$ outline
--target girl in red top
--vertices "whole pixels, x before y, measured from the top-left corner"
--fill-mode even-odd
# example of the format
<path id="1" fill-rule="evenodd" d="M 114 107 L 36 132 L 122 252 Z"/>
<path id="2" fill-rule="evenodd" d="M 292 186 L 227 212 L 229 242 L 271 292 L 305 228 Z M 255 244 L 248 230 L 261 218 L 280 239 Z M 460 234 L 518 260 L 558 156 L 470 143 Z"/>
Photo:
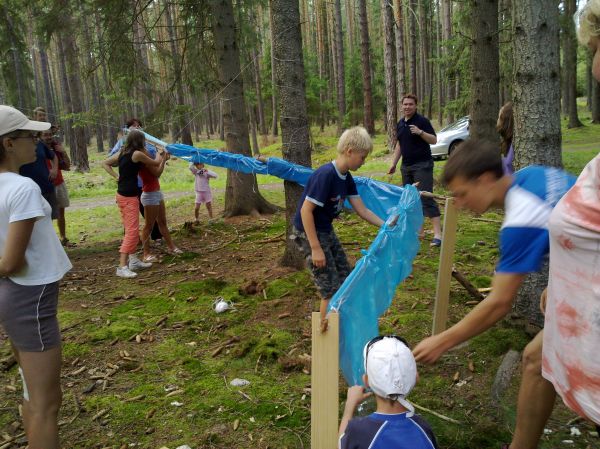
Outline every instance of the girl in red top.
<path id="1" fill-rule="evenodd" d="M 166 162 L 170 157 L 169 153 L 163 152 L 156 155 L 160 162 L 158 166 L 149 164 L 143 164 L 139 171 L 139 175 L 142 180 L 142 194 L 140 200 L 144 207 L 145 223 L 142 234 L 144 261 L 149 262 L 155 261 L 156 257 L 150 254 L 150 234 L 155 223 L 157 223 L 160 231 L 169 249 L 172 254 L 181 254 L 182 252 L 173 242 L 168 229 L 166 218 L 166 212 L 163 193 L 160 190 L 159 178 L 163 172 Z M 143 151 L 148 155 L 147 150 Z"/>

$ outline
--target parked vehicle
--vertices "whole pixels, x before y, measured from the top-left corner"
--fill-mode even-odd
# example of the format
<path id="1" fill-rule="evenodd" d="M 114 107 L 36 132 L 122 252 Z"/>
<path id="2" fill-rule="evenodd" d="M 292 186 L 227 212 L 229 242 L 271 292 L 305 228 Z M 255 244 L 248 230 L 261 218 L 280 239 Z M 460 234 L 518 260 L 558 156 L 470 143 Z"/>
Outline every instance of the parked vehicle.
<path id="1" fill-rule="evenodd" d="M 436 159 L 443 158 L 449 156 L 459 143 L 469 138 L 469 116 L 464 116 L 441 130 L 437 135 L 437 142 L 435 145 L 431 145 L 431 150 L 433 158 Z"/>

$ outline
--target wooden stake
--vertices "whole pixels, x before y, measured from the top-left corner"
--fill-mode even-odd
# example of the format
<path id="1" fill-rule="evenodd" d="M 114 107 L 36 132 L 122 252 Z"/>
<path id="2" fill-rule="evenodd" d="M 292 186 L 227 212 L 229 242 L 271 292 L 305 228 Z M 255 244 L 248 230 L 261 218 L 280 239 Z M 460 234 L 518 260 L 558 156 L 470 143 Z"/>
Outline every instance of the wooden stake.
<path id="1" fill-rule="evenodd" d="M 457 211 L 452 198 L 446 199 L 444 218 L 442 241 L 436 292 L 436 296 L 433 320 L 432 335 L 436 335 L 446 329 L 450 288 L 450 283 L 452 275 L 453 254 L 454 254 L 457 224 Z"/>
<path id="2" fill-rule="evenodd" d="M 320 332 L 321 318 L 320 312 L 312 312 L 312 350 L 311 383 L 311 449 L 329 449 L 337 447 L 338 431 L 339 399 L 338 395 L 339 387 L 339 316 L 336 312 L 328 314 L 328 330 L 324 333 Z"/>

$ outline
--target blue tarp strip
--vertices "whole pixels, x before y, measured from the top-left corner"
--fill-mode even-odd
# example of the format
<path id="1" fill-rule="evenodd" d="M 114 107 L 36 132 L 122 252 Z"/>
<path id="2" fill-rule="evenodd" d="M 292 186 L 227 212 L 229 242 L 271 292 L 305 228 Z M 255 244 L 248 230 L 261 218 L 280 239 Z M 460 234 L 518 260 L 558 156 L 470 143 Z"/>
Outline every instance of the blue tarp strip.
<path id="1" fill-rule="evenodd" d="M 279 158 L 270 157 L 266 164 L 252 157 L 210 149 L 197 148 L 181 144 L 167 145 L 167 151 L 175 156 L 191 162 L 200 162 L 209 165 L 227 168 L 238 172 L 270 175 L 305 186 L 308 179 L 314 170 L 300 165 L 294 164 Z M 404 191 L 402 187 L 364 177 L 356 176 L 354 179 L 360 196 L 366 206 L 383 220 L 389 216 L 391 209 L 397 205 Z M 350 207 L 348 202 L 346 207 Z"/>

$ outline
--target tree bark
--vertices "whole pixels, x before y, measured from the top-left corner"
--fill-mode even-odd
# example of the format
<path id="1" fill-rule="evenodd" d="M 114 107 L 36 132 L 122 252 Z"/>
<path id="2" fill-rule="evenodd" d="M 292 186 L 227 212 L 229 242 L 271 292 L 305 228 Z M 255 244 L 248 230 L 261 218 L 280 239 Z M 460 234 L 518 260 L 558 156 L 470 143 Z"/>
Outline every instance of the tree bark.
<path id="1" fill-rule="evenodd" d="M 517 169 L 532 164 L 539 164 L 558 167 L 562 166 L 561 153 L 560 108 L 560 86 L 558 4 L 558 0 L 522 0 L 513 2 L 514 65 L 513 69 L 514 83 L 514 133 L 515 165 Z"/>
<path id="2" fill-rule="evenodd" d="M 396 45 L 396 71 L 397 93 L 397 110 L 399 115 L 401 113 L 400 100 L 403 94 L 407 93 L 406 88 L 406 62 L 404 40 L 404 20 L 402 0 L 394 0 L 395 29 Z"/>
<path id="3" fill-rule="evenodd" d="M 193 145 L 188 117 L 186 110 L 182 77 L 183 75 L 181 59 L 177 46 L 177 34 L 173 22 L 171 11 L 170 2 L 166 2 L 165 7 L 165 15 L 170 42 L 175 88 L 175 92 L 176 104 L 175 113 L 178 117 L 177 124 L 177 134 L 179 134 L 183 143 L 187 145 Z M 179 136 L 173 136 L 175 140 Z"/>
<path id="4" fill-rule="evenodd" d="M 254 78 L 256 91 L 257 102 L 258 116 L 258 128 L 261 135 L 267 135 L 264 111 L 264 102 L 262 96 L 262 85 L 260 71 L 260 62 L 256 48 L 252 47 L 252 53 L 254 74 Z"/>
<path id="5" fill-rule="evenodd" d="M 227 151 L 233 153 L 251 156 L 250 145 L 248 133 L 248 121 L 245 107 L 243 83 L 240 73 L 240 56 L 237 42 L 233 7 L 231 0 L 210 0 L 214 43 L 218 68 L 218 76 L 222 94 L 222 112 L 223 128 Z M 272 213 L 277 209 L 265 200 L 259 193 L 255 174 L 245 174 L 228 170 L 226 185 L 224 217 L 253 214 Z"/>
<path id="6" fill-rule="evenodd" d="M 410 18 L 408 23 L 409 25 L 410 57 L 410 86 L 412 94 L 418 94 L 417 81 L 417 24 L 416 20 L 417 8 L 417 0 L 410 0 L 409 5 L 410 12 L 409 15 Z"/>
<path id="7" fill-rule="evenodd" d="M 499 53 L 498 30 L 498 0 L 472 0 L 472 34 L 471 57 L 471 91 L 470 114 L 471 121 L 470 134 L 472 138 L 485 139 L 494 142 L 499 139 L 495 129 L 499 106 Z"/>
<path id="8" fill-rule="evenodd" d="M 337 94 L 338 116 L 337 131 L 338 135 L 342 133 L 344 126 L 344 120 L 346 112 L 345 76 L 344 50 L 341 7 L 341 0 L 335 0 L 334 4 L 335 8 L 334 7 L 335 26 L 334 24 L 336 47 L 336 61 L 337 71 L 336 75 L 337 79 Z"/>
<path id="9" fill-rule="evenodd" d="M 592 123 L 595 124 L 600 124 L 600 83 L 594 79 L 592 79 L 591 97 Z"/>
<path id="10" fill-rule="evenodd" d="M 275 58 L 272 45 L 271 46 L 271 73 L 272 93 L 271 97 L 272 103 L 272 122 L 271 133 L 273 137 L 278 136 L 278 122 L 277 99 L 277 93 L 275 71 L 274 69 L 275 65 Z M 274 40 L 273 27 L 273 13 L 269 7 L 269 17 L 271 28 L 271 44 Z"/>
<path id="11" fill-rule="evenodd" d="M 452 34 L 452 0 L 441 0 L 441 5 L 442 17 L 441 21 L 442 29 L 442 53 L 445 59 L 444 68 L 445 75 L 444 80 L 445 91 L 444 98 L 444 106 L 455 99 L 456 94 L 455 89 L 455 71 L 453 66 L 448 60 L 451 54 L 450 41 Z M 454 119 L 454 115 L 451 109 L 446 112 L 448 118 L 448 122 L 452 122 Z"/>
<path id="12" fill-rule="evenodd" d="M 370 135 L 374 135 L 375 131 L 373 113 L 373 101 L 371 77 L 370 43 L 369 36 L 367 11 L 366 4 L 366 0 L 358 0 L 359 23 L 361 40 L 361 59 L 363 82 L 363 120 L 364 126 Z"/>
<path id="13" fill-rule="evenodd" d="M 9 51 L 12 57 L 12 61 L 14 69 L 14 79 L 10 80 L 15 82 L 16 94 L 15 100 L 18 108 L 22 110 L 27 110 L 29 105 L 28 96 L 26 85 L 26 79 L 24 75 L 24 65 L 19 50 L 20 46 L 17 40 L 17 31 L 13 20 L 11 11 L 9 11 L 8 7 L 5 3 L 3 7 L 7 30 L 7 36 L 10 47 Z"/>
<path id="14" fill-rule="evenodd" d="M 272 46 L 276 62 L 274 70 L 278 88 L 281 116 L 282 151 L 285 160 L 308 167 L 311 167 L 311 154 L 309 126 L 306 102 L 304 64 L 303 59 L 301 33 L 299 18 L 298 3 L 294 0 L 271 0 L 273 39 Z M 293 227 L 293 220 L 297 206 L 303 190 L 298 184 L 286 181 L 284 183 L 286 203 L 286 249 L 281 263 L 286 266 L 292 266 L 300 269 L 304 267 L 304 258 L 290 237 Z"/>
<path id="15" fill-rule="evenodd" d="M 48 118 L 54 123 L 58 122 L 57 112 L 54 103 L 52 95 L 52 89 L 50 79 L 50 73 L 46 48 L 40 39 L 38 42 L 38 46 L 41 72 L 44 91 L 44 99 Z"/>
<path id="16" fill-rule="evenodd" d="M 520 0 L 513 3 L 514 69 L 514 131 L 515 167 L 519 168 L 534 164 L 561 167 L 560 91 L 559 39 L 558 0 Z M 515 309 L 521 311 L 532 323 L 539 323 L 539 295 L 547 284 L 547 268 L 525 280 L 515 303 Z"/>
<path id="17" fill-rule="evenodd" d="M 563 36 L 565 44 L 564 51 L 565 86 L 568 93 L 567 100 L 568 124 L 568 128 L 574 128 L 583 126 L 578 116 L 577 105 L 577 57 L 578 45 L 573 17 L 577 10 L 577 0 L 564 0 L 566 20 L 564 21 Z"/>
<path id="18" fill-rule="evenodd" d="M 395 74 L 395 54 L 394 47 L 395 43 L 394 32 L 394 20 L 392 8 L 388 5 L 388 0 L 381 0 L 381 11 L 383 23 L 384 41 L 384 61 L 385 83 L 386 109 L 386 118 L 388 139 L 387 143 L 388 151 L 392 152 L 396 142 L 397 102 L 397 98 Z"/>

